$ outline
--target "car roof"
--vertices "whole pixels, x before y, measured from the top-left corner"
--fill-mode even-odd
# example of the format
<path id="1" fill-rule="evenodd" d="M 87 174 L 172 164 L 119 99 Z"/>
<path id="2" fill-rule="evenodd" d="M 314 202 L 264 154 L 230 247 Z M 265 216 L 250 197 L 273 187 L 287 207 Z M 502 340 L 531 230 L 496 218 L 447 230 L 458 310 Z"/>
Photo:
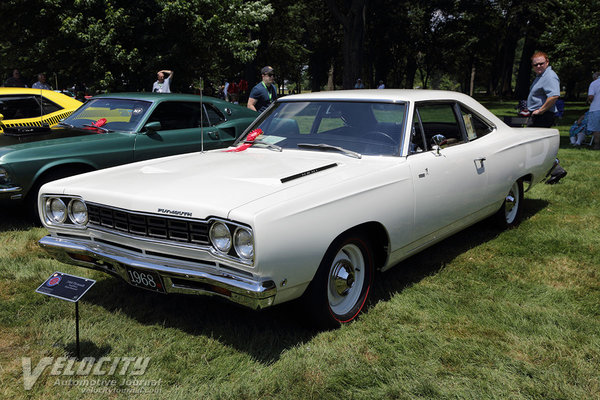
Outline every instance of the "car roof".
<path id="1" fill-rule="evenodd" d="M 122 92 L 118 93 L 107 93 L 94 96 L 93 98 L 110 98 L 131 99 L 151 101 L 153 102 L 166 100 L 173 101 L 199 101 L 201 97 L 199 95 L 176 93 L 164 93 L 142 92 Z M 206 96 L 202 96 L 209 101 L 219 100 L 212 97 Z"/>
<path id="2" fill-rule="evenodd" d="M 0 87 L 0 95 L 18 95 L 22 94 L 29 95 L 42 95 L 47 98 L 57 103 L 61 106 L 68 109 L 75 109 L 81 106 L 81 102 L 73 98 L 60 93 L 53 90 L 37 89 L 33 88 L 11 87 Z"/>
<path id="3" fill-rule="evenodd" d="M 464 94 L 458 92 L 439 90 L 407 89 L 361 89 L 359 90 L 347 90 L 327 91 L 310 93 L 293 95 L 282 97 L 279 101 L 328 100 L 333 100 L 338 101 L 342 100 L 357 101 L 386 101 L 390 102 L 411 101 L 438 100 L 454 100 L 469 101 L 470 97 Z"/>

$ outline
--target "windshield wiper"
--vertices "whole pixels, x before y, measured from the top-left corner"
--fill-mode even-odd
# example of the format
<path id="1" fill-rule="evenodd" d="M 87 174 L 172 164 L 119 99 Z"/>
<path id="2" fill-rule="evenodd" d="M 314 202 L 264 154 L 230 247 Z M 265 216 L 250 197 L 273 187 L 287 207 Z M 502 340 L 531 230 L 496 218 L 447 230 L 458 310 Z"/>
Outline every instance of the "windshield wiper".
<path id="1" fill-rule="evenodd" d="M 247 140 L 243 142 L 249 144 L 257 144 L 264 145 L 268 148 L 275 151 L 282 152 L 282 147 L 281 147 L 277 145 L 273 144 L 260 140 L 256 140 L 250 141 Z"/>
<path id="2" fill-rule="evenodd" d="M 71 128 L 74 128 L 74 125 L 64 122 L 62 122 L 62 121 L 58 123 L 59 126 L 63 126 Z"/>
<path id="3" fill-rule="evenodd" d="M 299 143 L 296 145 L 300 148 L 310 148 L 326 150 L 334 150 L 342 153 L 346 155 L 360 159 L 363 158 L 361 154 L 344 148 L 323 143 L 318 144 L 304 143 Z"/>
<path id="4" fill-rule="evenodd" d="M 85 127 L 95 128 L 101 130 L 106 133 L 111 132 L 112 132 L 112 130 L 100 126 L 96 126 L 91 124 L 83 124 L 84 128 Z"/>

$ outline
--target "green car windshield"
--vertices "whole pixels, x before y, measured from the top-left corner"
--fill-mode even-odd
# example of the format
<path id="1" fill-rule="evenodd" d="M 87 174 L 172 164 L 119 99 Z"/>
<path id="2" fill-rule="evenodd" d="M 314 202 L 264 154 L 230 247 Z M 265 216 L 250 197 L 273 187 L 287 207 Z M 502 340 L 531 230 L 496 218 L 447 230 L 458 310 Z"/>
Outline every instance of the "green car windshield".
<path id="1" fill-rule="evenodd" d="M 97 99 L 91 99 L 78 109 L 62 122 L 76 127 L 85 127 L 94 124 L 106 129 L 122 131 L 135 131 L 138 125 L 146 114 L 152 103 L 147 101 L 123 99 L 99 98 Z"/>
<path id="2" fill-rule="evenodd" d="M 399 155 L 406 111 L 406 103 L 340 101 L 283 101 L 276 104 L 261 116 L 249 131 L 259 128 L 264 132 L 256 141 L 278 146 L 283 148 L 326 151 L 336 147 L 363 155 Z"/>

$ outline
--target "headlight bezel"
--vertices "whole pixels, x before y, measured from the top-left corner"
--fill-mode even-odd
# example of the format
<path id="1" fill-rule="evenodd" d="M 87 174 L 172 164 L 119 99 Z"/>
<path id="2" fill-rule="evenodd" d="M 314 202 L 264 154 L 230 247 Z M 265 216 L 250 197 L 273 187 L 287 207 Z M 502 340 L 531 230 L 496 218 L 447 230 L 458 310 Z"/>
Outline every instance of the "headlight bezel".
<path id="1" fill-rule="evenodd" d="M 45 194 L 41 196 L 41 201 L 43 221 L 46 225 L 54 227 L 64 227 L 82 229 L 86 229 L 89 221 L 89 215 L 86 202 L 79 196 Z M 64 216 L 61 218 L 56 218 L 52 215 L 51 208 L 52 204 L 63 204 Z M 85 216 L 83 220 L 76 218 L 73 212 L 73 206 L 77 203 L 75 202 L 82 203 Z"/>
<path id="2" fill-rule="evenodd" d="M 230 251 L 233 243 L 231 232 L 227 224 L 222 221 L 217 221 L 212 222 L 209 228 L 209 239 L 210 243 L 214 249 L 220 253 L 224 254 L 228 254 Z M 219 245 L 218 242 L 223 240 L 223 237 L 226 237 L 226 245 Z M 217 229 L 222 229 L 222 232 L 217 232 Z M 218 235 L 222 235 L 224 236 L 216 237 Z"/>
<path id="3" fill-rule="evenodd" d="M 69 201 L 67 208 L 68 210 L 68 216 L 70 220 L 73 224 L 78 226 L 82 226 L 86 225 L 89 220 L 89 215 L 86 203 L 82 199 L 74 198 Z M 74 214 L 77 212 L 81 213 L 83 211 L 74 211 L 75 204 L 80 204 L 83 206 L 83 210 L 84 216 L 81 222 Z"/>
<path id="4" fill-rule="evenodd" d="M 242 226 L 238 226 L 234 232 L 233 237 L 233 243 L 236 254 L 242 259 L 250 261 L 253 260 L 254 254 L 254 236 L 252 231 L 248 228 Z M 240 243 L 241 237 L 239 236 L 243 234 L 247 234 L 247 237 L 243 239 L 247 243 Z M 249 251 L 243 248 L 244 247 L 252 247 Z"/>
<path id="5" fill-rule="evenodd" d="M 252 265 L 254 261 L 255 251 L 254 236 L 253 229 L 249 226 L 234 221 L 217 218 L 209 218 L 207 222 L 209 223 L 209 245 L 213 254 L 231 261 L 239 262 L 246 265 Z M 210 233 L 216 224 L 222 224 L 228 228 L 230 240 L 230 247 L 226 252 L 221 250 L 216 247 L 211 237 Z M 251 254 L 245 253 L 239 250 L 240 244 L 236 242 L 237 233 L 242 230 L 247 232 L 250 239 L 252 249 Z"/>

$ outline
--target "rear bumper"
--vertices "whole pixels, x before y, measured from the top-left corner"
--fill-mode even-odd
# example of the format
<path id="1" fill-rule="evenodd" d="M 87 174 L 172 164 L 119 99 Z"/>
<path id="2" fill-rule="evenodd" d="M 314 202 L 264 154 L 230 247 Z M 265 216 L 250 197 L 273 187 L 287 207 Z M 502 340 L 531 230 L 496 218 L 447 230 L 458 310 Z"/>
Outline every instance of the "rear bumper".
<path id="1" fill-rule="evenodd" d="M 272 305 L 276 294 L 276 284 L 271 280 L 257 280 L 250 276 L 245 276 L 234 272 L 217 270 L 214 266 L 202 265 L 201 260 L 191 268 L 191 262 L 159 257 L 152 257 L 96 242 L 71 238 L 59 238 L 51 236 L 46 236 L 39 241 L 41 247 L 63 262 L 105 272 L 117 276 L 130 283 L 127 272 L 127 267 L 157 272 L 162 279 L 166 293 L 177 293 L 203 295 L 216 295 L 238 304 L 254 309 L 262 309 Z"/>

